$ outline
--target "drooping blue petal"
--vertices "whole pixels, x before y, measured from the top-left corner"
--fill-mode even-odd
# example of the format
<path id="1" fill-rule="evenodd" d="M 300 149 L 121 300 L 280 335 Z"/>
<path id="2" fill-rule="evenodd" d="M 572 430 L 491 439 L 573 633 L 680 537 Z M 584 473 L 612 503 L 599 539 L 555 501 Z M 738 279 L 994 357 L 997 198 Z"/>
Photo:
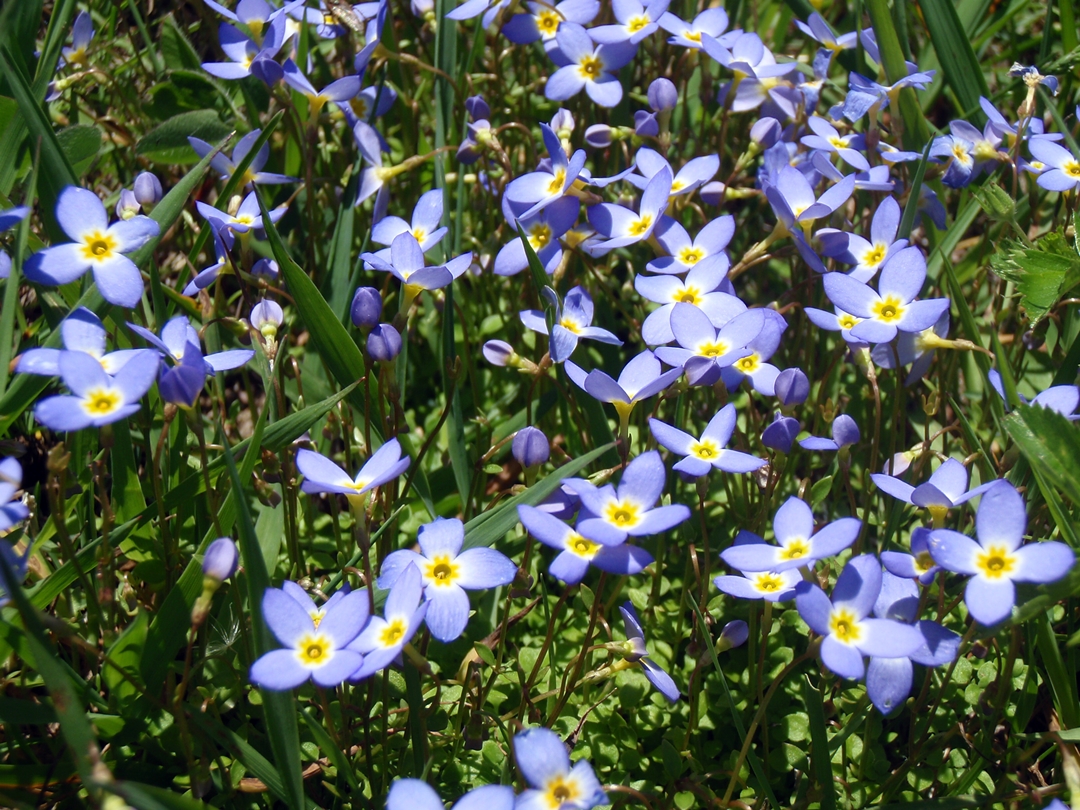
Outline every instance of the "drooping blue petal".
<path id="1" fill-rule="evenodd" d="M 310 670 L 302 666 L 293 650 L 279 649 L 268 652 L 253 663 L 249 675 L 250 680 L 258 686 L 275 691 L 286 691 L 302 684 L 309 678 Z"/>
<path id="2" fill-rule="evenodd" d="M 830 634 L 822 640 L 820 651 L 822 663 L 836 674 L 842 677 L 854 680 L 858 680 L 863 677 L 865 670 L 862 654 L 857 648 L 839 641 Z"/>
<path id="3" fill-rule="evenodd" d="M 909 658 L 881 658 L 875 657 L 870 660 L 866 674 L 866 682 L 867 692 L 873 705 L 884 715 L 889 715 L 906 700 L 910 693 L 913 679 L 913 667 Z"/>

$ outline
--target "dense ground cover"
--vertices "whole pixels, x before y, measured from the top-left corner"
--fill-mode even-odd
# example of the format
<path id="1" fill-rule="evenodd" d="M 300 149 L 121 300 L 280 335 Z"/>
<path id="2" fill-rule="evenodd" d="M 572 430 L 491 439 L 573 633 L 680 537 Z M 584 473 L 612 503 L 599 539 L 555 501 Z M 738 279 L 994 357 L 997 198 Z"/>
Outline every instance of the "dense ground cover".
<path id="1" fill-rule="evenodd" d="M 374 2 L 113 3 L 22 0 L 0 10 L 0 393 L 0 596 L 0 805 L 166 808 L 276 806 L 579 810 L 591 807 L 1044 807 L 1080 792 L 1077 641 L 1080 355 L 1076 23 L 1073 2 L 962 0 L 693 4 L 625 0 Z"/>

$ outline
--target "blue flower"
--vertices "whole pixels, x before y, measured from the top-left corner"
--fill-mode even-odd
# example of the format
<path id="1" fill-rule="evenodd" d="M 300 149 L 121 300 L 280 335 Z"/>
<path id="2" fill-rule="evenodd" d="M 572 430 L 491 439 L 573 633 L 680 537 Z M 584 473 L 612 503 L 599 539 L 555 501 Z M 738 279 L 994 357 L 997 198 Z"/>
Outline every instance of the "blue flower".
<path id="1" fill-rule="evenodd" d="M 569 585 L 578 584 L 584 577 L 590 563 L 605 572 L 627 575 L 639 573 L 653 561 L 653 557 L 643 549 L 626 543 L 608 546 L 590 540 L 548 512 L 532 506 L 518 505 L 518 515 L 523 525 L 540 542 L 561 552 L 549 566 L 549 573 Z"/>
<path id="2" fill-rule="evenodd" d="M 354 478 L 334 462 L 318 453 L 305 449 L 297 450 L 296 465 L 305 478 L 301 485 L 301 490 L 309 494 L 324 493 L 335 493 L 353 497 L 359 496 L 394 479 L 408 468 L 410 461 L 409 457 L 401 458 L 401 446 L 396 437 L 381 446 L 362 467 Z"/>
<path id="3" fill-rule="evenodd" d="M 580 339 L 592 339 L 606 344 L 619 346 L 623 343 L 610 331 L 592 325 L 594 310 L 593 301 L 584 287 L 576 286 L 567 293 L 564 303 L 560 304 L 554 292 L 548 288 L 543 291 L 544 297 L 552 303 L 555 311 L 552 337 L 550 343 L 551 362 L 561 363 L 567 360 L 573 353 Z M 525 310 L 518 314 L 522 323 L 531 330 L 547 335 L 548 331 L 544 313 L 539 310 Z"/>
<path id="4" fill-rule="evenodd" d="M 590 223 L 597 232 L 598 238 L 587 250 L 593 257 L 599 257 L 618 247 L 625 247 L 649 239 L 667 207 L 672 187 L 672 176 L 670 168 L 665 167 L 651 177 L 642 194 L 638 213 L 620 205 L 604 203 L 589 207 L 587 214 Z"/>
<path id="5" fill-rule="evenodd" d="M 916 628 L 893 620 L 869 617 L 881 593 L 882 573 L 880 562 L 871 554 L 852 557 L 844 567 L 835 585 L 831 600 L 817 585 L 803 581 L 796 586 L 796 604 L 799 614 L 812 630 L 822 636 L 821 661 L 833 672 L 845 678 L 859 680 L 866 674 L 863 656 L 886 658 L 909 657 L 925 643 L 924 637 Z"/>
<path id="6" fill-rule="evenodd" d="M 519 733 L 514 738 L 514 752 L 518 767 L 530 787 L 517 797 L 515 810 L 587 810 L 595 806 L 608 803 L 608 799 L 590 764 L 582 759 L 572 766 L 566 747 L 555 732 L 539 726 Z"/>
<path id="7" fill-rule="evenodd" d="M 681 303 L 699 308 L 708 318 L 712 326 L 720 328 L 748 309 L 746 305 L 731 293 L 730 282 L 725 283 L 726 275 L 729 268 L 727 261 L 711 261 L 706 259 L 692 266 L 684 279 L 670 274 L 651 276 L 640 274 L 635 277 L 634 288 L 644 299 L 662 305 L 647 316 L 641 327 L 642 338 L 648 345 L 661 345 L 675 340 L 671 319 L 675 307 Z"/>
<path id="8" fill-rule="evenodd" d="M 228 80 L 238 80 L 253 74 L 270 86 L 282 78 L 282 67 L 273 60 L 286 39 L 286 19 L 284 15 L 280 15 L 270 22 L 266 36 L 262 38 L 260 45 L 234 26 L 223 22 L 219 27 L 219 40 L 221 48 L 230 61 L 201 63 L 201 67 L 213 76 Z"/>
<path id="9" fill-rule="evenodd" d="M 37 421 L 56 431 L 72 431 L 90 427 L 99 427 L 119 420 L 137 412 L 140 407 L 140 400 L 153 383 L 160 364 L 159 358 L 150 351 L 131 357 L 113 378 L 105 372 L 97 359 L 81 351 L 62 351 L 58 359 L 58 370 L 65 385 L 72 391 L 72 395 L 56 395 L 40 401 L 34 409 L 34 416 Z"/>
<path id="10" fill-rule="evenodd" d="M 655 418 L 649 420 L 650 430 L 660 445 L 684 458 L 673 466 L 674 470 L 696 478 L 706 475 L 714 468 L 728 473 L 747 473 L 759 469 L 766 461 L 746 453 L 725 449 L 735 429 L 736 413 L 734 404 L 728 403 L 712 418 L 698 439 Z"/>
<path id="11" fill-rule="evenodd" d="M 720 44 L 726 47 L 733 43 L 739 32 L 730 32 L 725 36 L 729 23 L 729 18 L 724 8 L 714 7 L 703 10 L 689 24 L 671 12 L 665 12 L 658 21 L 660 27 L 672 35 L 668 40 L 669 44 L 698 50 L 702 48 L 702 36 L 706 34 L 718 40 Z"/>
<path id="12" fill-rule="evenodd" d="M 527 173 L 516 178 L 507 185 L 503 200 L 517 220 L 527 219 L 570 192 L 581 175 L 586 158 L 584 150 L 577 150 L 568 158 L 559 137 L 551 127 L 542 123 L 540 127 L 544 144 L 550 157 L 550 169 Z"/>
<path id="13" fill-rule="evenodd" d="M 234 148 L 230 159 L 219 151 L 211 160 L 211 167 L 220 173 L 222 180 L 227 180 L 235 173 L 237 164 L 243 161 L 261 135 L 261 129 L 256 129 L 241 138 Z M 252 159 L 241 181 L 241 186 L 295 182 L 297 178 L 262 171 L 269 158 L 269 143 L 265 143 Z M 194 137 L 189 137 L 188 141 L 197 154 L 202 158 L 214 151 L 215 147 L 206 142 Z M 257 200 L 253 200 L 255 209 L 258 210 Z"/>
<path id="14" fill-rule="evenodd" d="M 690 517 L 690 510 L 683 504 L 655 506 L 663 491 L 665 482 L 665 468 L 658 452 L 654 450 L 638 456 L 625 467 L 618 489 L 609 484 L 599 488 L 582 479 L 572 479 L 565 482 L 581 498 L 582 508 L 576 526 L 577 531 L 587 539 L 605 546 L 614 546 L 625 542 L 628 536 L 639 537 L 666 531 Z"/>
<path id="15" fill-rule="evenodd" d="M 1080 415 L 1075 413 L 1080 403 L 1080 389 L 1075 385 L 1057 385 L 1046 389 L 1029 401 L 1026 397 L 1017 392 L 1017 396 L 1021 403 L 1040 406 L 1056 412 L 1072 420 L 1080 419 Z M 995 369 L 991 369 L 988 374 L 991 385 L 1008 407 L 1006 396 L 1000 373 Z"/>
<path id="16" fill-rule="evenodd" d="M 665 216 L 654 232 L 658 244 L 668 255 L 657 258 L 649 262 L 645 268 L 651 272 L 665 274 L 681 274 L 695 268 L 704 268 L 714 264 L 722 266 L 725 276 L 730 265 L 729 257 L 725 251 L 735 231 L 734 216 L 725 215 L 711 220 L 692 241 L 685 228 L 674 219 Z"/>
<path id="17" fill-rule="evenodd" d="M 913 663 L 934 667 L 950 663 L 956 658 L 961 640 L 960 636 L 935 622 L 927 620 L 917 621 L 919 598 L 918 588 L 912 580 L 895 576 L 887 571 L 882 574 L 880 593 L 875 603 L 874 614 L 881 619 L 898 621 L 915 627 L 924 641 L 916 650 L 905 656 L 872 656 L 868 665 L 866 675 L 867 692 L 873 704 L 883 715 L 887 715 L 906 700 L 911 691 L 913 680 Z"/>
<path id="18" fill-rule="evenodd" d="M 106 331 L 99 318 L 86 307 L 77 307 L 60 324 L 61 339 L 65 350 L 84 352 L 99 361 L 104 371 L 110 375 L 116 375 L 126 362 L 135 356 L 153 350 L 143 349 L 128 349 L 106 353 Z M 19 357 L 15 367 L 15 372 L 59 377 L 59 360 L 62 350 L 43 348 L 28 349 Z"/>
<path id="19" fill-rule="evenodd" d="M 371 241 L 383 245 L 392 245 L 396 237 L 402 233 L 409 232 L 415 237 L 423 253 L 426 253 L 439 243 L 449 230 L 441 225 L 443 210 L 443 189 L 434 189 L 422 195 L 415 205 L 410 224 L 396 216 L 386 216 L 374 225 L 371 234 Z M 391 250 L 387 248 L 373 254 L 387 261 L 391 260 Z"/>
<path id="20" fill-rule="evenodd" d="M 804 449 L 823 452 L 833 452 L 844 450 L 859 441 L 861 436 L 857 423 L 849 415 L 841 414 L 834 419 L 831 427 L 832 433 L 832 439 L 811 436 L 798 442 Z"/>
<path id="21" fill-rule="evenodd" d="M 1015 602 L 1015 582 L 1048 583 L 1062 579 L 1074 565 L 1075 555 L 1070 547 L 1058 541 L 1046 541 L 1022 545 L 1026 526 L 1025 504 L 1022 498 L 1009 482 L 1002 480 L 993 483 L 984 493 L 976 514 L 976 540 L 951 530 L 935 529 L 929 538 L 929 550 L 935 561 L 947 570 L 970 576 L 965 591 L 965 601 L 970 615 L 981 624 L 991 626 L 1008 618 Z"/>
<path id="22" fill-rule="evenodd" d="M 421 572 L 425 599 L 429 602 L 425 622 L 434 638 L 447 643 L 457 638 L 464 632 L 469 616 L 469 600 L 466 590 L 486 589 L 508 584 L 514 579 L 518 568 L 505 555 L 491 548 L 473 548 L 461 551 L 465 529 L 459 519 L 438 519 L 421 527 L 416 538 L 422 553 L 404 549 L 393 552 L 383 560 L 377 584 L 382 589 L 392 588 L 404 571 L 413 565 Z"/>
<path id="23" fill-rule="evenodd" d="M 423 595 L 422 575 L 416 565 L 410 564 L 398 576 L 387 597 L 384 607 L 384 617 L 372 616 L 365 628 L 349 645 L 350 650 L 361 653 L 364 657 L 362 665 L 351 675 L 350 680 L 357 681 L 362 680 L 398 660 L 404 647 L 420 628 L 431 603 L 421 602 Z"/>
<path id="24" fill-rule="evenodd" d="M 614 73 L 628 63 L 636 53 L 636 45 L 630 42 L 615 42 L 597 45 L 584 28 L 574 23 L 566 22 L 560 26 L 555 38 L 558 47 L 550 52 L 550 56 L 560 68 L 548 78 L 545 88 L 545 96 L 552 101 L 560 101 L 573 97 L 584 89 L 594 102 L 603 107 L 615 107 L 622 98 L 623 91 L 621 83 Z M 624 0 L 633 3 L 637 0 Z"/>
<path id="25" fill-rule="evenodd" d="M 313 616 L 295 596 L 281 589 L 267 588 L 262 601 L 263 616 L 267 626 L 284 648 L 268 652 L 253 663 L 250 672 L 250 680 L 260 687 L 275 691 L 289 690 L 311 679 L 321 687 L 335 687 L 344 682 L 363 664 L 363 656 L 347 647 L 360 633 L 368 619 L 369 609 L 367 590 L 352 591 Z"/>
<path id="26" fill-rule="evenodd" d="M 916 488 L 891 475 L 883 474 L 872 474 L 871 479 L 879 489 L 893 497 L 929 511 L 936 527 L 943 525 L 947 511 L 985 492 L 995 482 L 989 482 L 968 491 L 969 473 L 964 465 L 953 459 L 946 459 L 927 481 Z"/>
<path id="27" fill-rule="evenodd" d="M 713 583 L 719 590 L 733 597 L 745 599 L 762 599 L 772 602 L 787 601 L 795 597 L 795 586 L 803 580 L 800 574 L 795 568 L 779 572 L 769 571 L 744 573 L 740 576 L 722 575 L 714 578 Z"/>
<path id="28" fill-rule="evenodd" d="M 628 600 L 619 609 L 623 619 L 624 628 L 630 653 L 627 660 L 640 665 L 650 683 L 673 704 L 677 702 L 680 696 L 679 690 L 671 676 L 648 657 L 643 628 L 633 604 Z"/>
<path id="29" fill-rule="evenodd" d="M 751 346 L 765 327 L 767 320 L 764 309 L 747 310 L 730 319 L 717 331 L 706 312 L 689 303 L 676 303 L 671 311 L 671 329 L 680 347 L 659 347 L 654 352 L 663 362 L 683 368 L 690 385 L 711 385 L 721 379 L 723 370 L 755 352 Z"/>
<path id="30" fill-rule="evenodd" d="M 93 271 L 95 282 L 102 295 L 109 303 L 128 308 L 136 306 L 142 298 L 143 282 L 137 266 L 125 255 L 138 249 L 160 233 L 159 224 L 146 216 L 137 216 L 109 225 L 107 212 L 100 199 L 91 191 L 70 185 L 59 194 L 55 211 L 57 223 L 73 242 L 54 246 L 34 254 L 25 262 L 24 273 L 29 281 L 40 284 L 59 286 L 75 280 L 89 270 Z"/>
<path id="31" fill-rule="evenodd" d="M 580 204 L 576 197 L 567 196 L 556 199 L 540 211 L 528 217 L 521 217 L 517 222 L 517 227 L 524 231 L 529 243 L 547 274 L 553 275 L 561 263 L 564 255 L 560 238 L 572 228 L 579 212 Z M 515 275 L 528 267 L 528 258 L 520 236 L 517 236 L 501 248 L 495 259 L 493 271 L 496 275 L 505 276 Z"/>
<path id="32" fill-rule="evenodd" d="M 912 532 L 910 543 L 911 553 L 888 551 L 881 552 L 882 564 L 888 572 L 898 577 L 917 579 L 923 585 L 930 585 L 940 568 L 933 558 L 929 550 L 929 539 L 931 530 L 924 527 L 917 527 Z"/>
<path id="33" fill-rule="evenodd" d="M 860 282 L 869 282 L 890 258 L 908 245 L 908 240 L 896 238 L 902 214 L 899 204 L 891 195 L 881 201 L 871 221 L 869 240 L 855 234 L 829 229 L 823 229 L 817 233 L 824 255 L 854 266 L 848 274 Z"/>
<path id="34" fill-rule="evenodd" d="M 388 272 L 401 281 L 405 288 L 405 299 L 410 302 L 422 291 L 439 289 L 450 284 L 467 270 L 472 260 L 472 252 L 458 256 L 440 266 L 427 266 L 420 243 L 410 230 L 406 230 L 395 237 L 391 245 L 389 262 L 378 254 L 368 252 L 361 254 L 361 258 L 371 267 L 379 271 Z"/>
<path id="35" fill-rule="evenodd" d="M 529 13 L 515 15 L 502 27 L 502 33 L 512 42 L 519 44 L 528 44 L 542 39 L 546 43 L 553 41 L 563 21 L 584 26 L 590 24 L 600 11 L 600 3 L 596 0 L 563 0 L 553 6 L 543 3 L 529 1 L 525 4 Z"/>
<path id="36" fill-rule="evenodd" d="M 813 514 L 809 505 L 796 497 L 790 497 L 777 511 L 772 524 L 777 545 L 767 544 L 764 539 L 754 533 L 744 530 L 737 535 L 734 545 L 723 551 L 720 556 L 729 566 L 744 572 L 781 572 L 807 565 L 825 557 L 830 557 L 849 547 L 856 540 L 862 524 L 860 520 L 853 518 L 841 518 L 823 527 L 815 534 Z"/>
<path id="37" fill-rule="evenodd" d="M 434 789 L 423 780 L 411 778 L 399 778 L 394 780 L 386 799 L 386 810 L 444 810 L 443 802 Z M 454 803 L 451 810 L 514 810 L 515 796 L 512 788 L 505 785 L 484 785 L 471 790 Z"/>

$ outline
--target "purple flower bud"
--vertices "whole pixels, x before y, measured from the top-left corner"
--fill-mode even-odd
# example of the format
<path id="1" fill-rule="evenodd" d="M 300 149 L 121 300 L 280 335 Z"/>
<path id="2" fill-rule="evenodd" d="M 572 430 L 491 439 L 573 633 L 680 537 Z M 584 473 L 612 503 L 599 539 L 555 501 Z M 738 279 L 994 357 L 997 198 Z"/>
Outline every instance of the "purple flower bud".
<path id="1" fill-rule="evenodd" d="M 141 172 L 135 179 L 133 186 L 134 196 L 143 207 L 150 208 L 160 202 L 163 196 L 163 191 L 161 183 L 157 176 L 150 172 Z"/>
<path id="2" fill-rule="evenodd" d="M 115 209 L 117 216 L 121 219 L 126 220 L 140 213 L 140 203 L 132 191 L 126 188 L 121 190 Z"/>
<path id="3" fill-rule="evenodd" d="M 786 407 L 800 405 L 806 401 L 810 393 L 810 383 L 805 373 L 797 368 L 789 368 L 779 374 L 775 382 L 775 393 L 781 404 Z"/>
<path id="4" fill-rule="evenodd" d="M 572 113 L 561 107 L 552 119 L 550 126 L 560 138 L 567 137 L 572 133 L 575 128 L 575 122 Z"/>
<path id="5" fill-rule="evenodd" d="M 777 143 L 780 139 L 783 131 L 779 122 L 774 118 L 766 117 L 758 120 L 752 127 L 750 133 L 751 139 L 760 146 L 763 150 L 771 147 Z"/>
<path id="6" fill-rule="evenodd" d="M 762 435 L 762 442 L 765 446 L 786 454 L 790 452 L 793 443 L 800 430 L 799 422 L 794 418 L 782 416 L 780 413 L 776 413 L 774 420 L 770 425 L 766 427 Z"/>
<path id="7" fill-rule="evenodd" d="M 653 110 L 657 112 L 673 109 L 678 101 L 678 91 L 674 84 L 666 78 L 658 78 L 651 83 L 647 92 L 648 103 Z"/>
<path id="8" fill-rule="evenodd" d="M 252 267 L 251 274 L 257 276 L 266 276 L 272 278 L 277 278 L 279 271 L 278 264 L 273 259 L 264 258 L 257 261 Z"/>
<path id="9" fill-rule="evenodd" d="M 604 124 L 598 124 L 588 127 L 585 133 L 585 140 L 588 145 L 597 148 L 605 148 L 611 145 L 613 140 L 611 127 Z"/>
<path id="10" fill-rule="evenodd" d="M 511 363 L 511 359 L 516 353 L 512 346 L 504 341 L 496 340 L 491 340 L 486 342 L 482 348 L 482 352 L 484 356 L 491 364 L 502 367 L 506 366 Z"/>
<path id="11" fill-rule="evenodd" d="M 356 327 L 362 329 L 370 329 L 376 326 L 380 321 L 382 310 L 382 300 L 379 291 L 373 287 L 359 287 L 356 292 L 351 307 L 351 319 Z"/>
<path id="12" fill-rule="evenodd" d="M 380 362 L 390 362 L 400 353 L 402 346 L 402 337 L 395 328 L 389 324 L 382 323 L 374 327 L 368 336 L 366 346 L 368 352 L 373 359 Z"/>
<path id="13" fill-rule="evenodd" d="M 473 120 L 484 119 L 490 119 L 491 111 L 489 106 L 482 96 L 476 95 L 466 99 L 465 106 L 467 112 Z"/>
<path id="14" fill-rule="evenodd" d="M 204 575 L 220 582 L 231 577 L 236 572 L 238 563 L 238 550 L 234 541 L 226 536 L 213 541 L 207 549 L 202 565 Z"/>
<path id="15" fill-rule="evenodd" d="M 749 633 L 747 623 L 741 620 L 734 620 L 727 623 L 724 627 L 721 634 L 719 644 L 725 644 L 725 649 L 729 649 L 741 646 L 747 641 Z"/>
<path id="16" fill-rule="evenodd" d="M 548 460 L 550 453 L 550 444 L 545 434 L 539 428 L 528 426 L 517 432 L 512 443 L 512 453 L 515 459 L 525 468 L 530 468 L 542 464 Z"/>
<path id="17" fill-rule="evenodd" d="M 641 137 L 655 137 L 659 135 L 659 125 L 657 121 L 657 114 L 648 112 L 643 110 L 635 111 L 634 118 L 634 130 L 635 134 Z"/>
<path id="18" fill-rule="evenodd" d="M 854 419 L 846 414 L 843 414 L 836 417 L 832 426 L 832 434 L 834 439 L 840 448 L 855 444 L 860 441 L 861 435 L 860 430 Z"/>

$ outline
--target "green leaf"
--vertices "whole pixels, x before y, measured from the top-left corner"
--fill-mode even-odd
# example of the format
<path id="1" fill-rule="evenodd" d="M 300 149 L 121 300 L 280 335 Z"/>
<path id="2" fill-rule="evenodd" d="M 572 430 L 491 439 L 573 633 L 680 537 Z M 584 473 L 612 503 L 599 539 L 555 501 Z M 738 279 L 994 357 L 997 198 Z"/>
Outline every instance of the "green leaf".
<path id="1" fill-rule="evenodd" d="M 980 64 L 973 50 L 970 39 L 962 26 L 955 7 L 955 0 L 920 0 L 919 4 L 936 54 L 943 69 L 945 81 L 952 89 L 960 103 L 960 112 L 974 119 L 977 126 L 981 126 L 984 118 L 979 105 L 980 96 L 990 97 Z"/>
<path id="2" fill-rule="evenodd" d="M 500 503 L 496 508 L 480 514 L 465 524 L 465 540 L 462 548 L 471 548 L 479 546 L 490 546 L 500 539 L 518 523 L 517 506 L 522 504 L 535 506 L 553 493 L 563 479 L 579 472 L 615 446 L 611 443 L 600 447 L 560 467 L 538 482 L 521 493 Z"/>
<path id="3" fill-rule="evenodd" d="M 1080 438 L 1073 423 L 1060 414 L 1040 406 L 1021 405 L 1003 420 L 1004 427 L 1032 467 L 1041 471 L 1051 483 L 1067 495 L 1074 505 L 1080 505 Z"/>
<path id="4" fill-rule="evenodd" d="M 191 797 L 155 786 L 126 781 L 116 781 L 105 786 L 107 790 L 123 798 L 127 804 L 139 810 L 210 810 L 211 806 Z"/>
<path id="5" fill-rule="evenodd" d="M 74 125 L 66 128 L 57 133 L 57 139 L 63 152 L 77 175 L 82 176 L 89 167 L 93 159 L 99 152 L 102 140 L 102 133 L 97 127 L 83 125 Z"/>
<path id="6" fill-rule="evenodd" d="M 812 748 L 812 766 L 822 799 L 822 808 L 833 810 L 837 807 L 832 774 L 831 756 L 821 695 L 815 692 L 808 679 L 804 677 L 801 681 L 803 701 L 807 711 Z"/>
<path id="7" fill-rule="evenodd" d="M 889 83 L 895 83 L 907 76 L 905 57 L 892 16 L 890 12 L 887 0 L 866 0 L 865 6 L 869 12 L 871 21 Z M 898 105 L 904 126 L 903 139 L 906 148 L 910 150 L 923 150 L 930 135 L 926 121 L 913 89 L 909 86 L 900 89 Z"/>
<path id="8" fill-rule="evenodd" d="M 148 622 L 148 613 L 143 609 L 130 624 L 126 627 L 107 652 L 108 660 L 102 671 L 102 677 L 109 690 L 111 698 L 115 700 L 122 713 L 141 692 L 121 673 L 126 673 L 130 677 L 138 679 L 139 666 L 146 641 Z"/>
<path id="9" fill-rule="evenodd" d="M 834 477 L 830 475 L 814 483 L 811 489 L 811 506 L 815 507 L 827 498 L 832 488 Z"/>
<path id="10" fill-rule="evenodd" d="M 990 260 L 993 271 L 1006 280 L 1014 282 L 1017 290 L 1022 296 L 1022 303 L 1033 323 L 1042 319 L 1064 294 L 1080 283 L 1080 256 L 1060 233 L 1050 233 L 1043 237 L 1032 247 L 1025 247 L 1013 241 L 1007 241 L 1003 248 L 992 255 Z"/>
<path id="11" fill-rule="evenodd" d="M 175 20 L 174 15 L 170 13 L 162 18 L 160 25 L 160 38 L 159 43 L 166 67 L 172 69 L 186 69 L 194 71 L 201 70 L 201 60 L 198 54 Z"/>
<path id="12" fill-rule="evenodd" d="M 170 164 L 194 163 L 200 159 L 188 141 L 188 137 L 196 137 L 213 144 L 220 141 L 233 131 L 221 121 L 216 111 L 205 109 L 181 113 L 170 118 L 163 122 L 140 139 L 135 146 L 135 154 L 146 157 L 154 162 Z"/>

